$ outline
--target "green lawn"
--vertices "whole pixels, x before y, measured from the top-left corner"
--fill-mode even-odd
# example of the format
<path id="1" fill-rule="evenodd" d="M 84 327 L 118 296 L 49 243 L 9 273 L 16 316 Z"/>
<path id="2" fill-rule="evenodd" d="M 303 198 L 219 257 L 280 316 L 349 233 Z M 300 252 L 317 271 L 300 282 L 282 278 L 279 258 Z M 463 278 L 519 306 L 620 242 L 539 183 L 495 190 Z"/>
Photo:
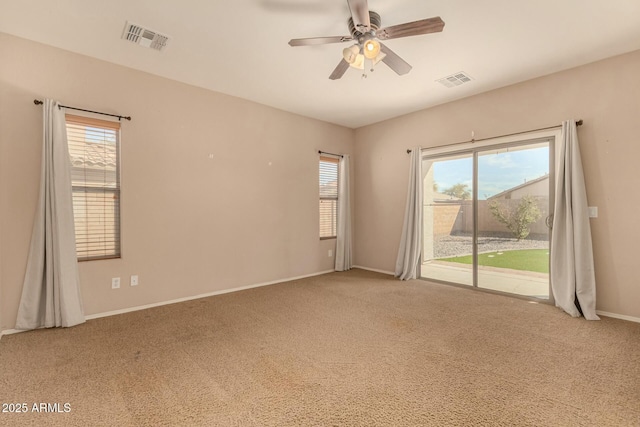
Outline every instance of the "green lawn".
<path id="1" fill-rule="evenodd" d="M 483 253 L 478 255 L 478 263 L 482 266 L 486 266 L 544 273 L 549 273 L 549 260 L 548 249 L 533 249 L 529 250 L 519 250 L 500 252 Z M 472 255 L 448 258 L 440 258 L 439 261 L 463 263 L 464 264 L 472 264 Z"/>

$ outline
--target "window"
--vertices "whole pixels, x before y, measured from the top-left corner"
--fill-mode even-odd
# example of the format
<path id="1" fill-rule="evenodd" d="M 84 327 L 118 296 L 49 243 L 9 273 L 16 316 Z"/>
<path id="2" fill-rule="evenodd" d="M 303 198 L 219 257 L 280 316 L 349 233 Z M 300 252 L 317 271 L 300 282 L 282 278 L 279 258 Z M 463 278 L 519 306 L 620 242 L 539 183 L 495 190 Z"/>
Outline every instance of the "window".
<path id="1" fill-rule="evenodd" d="M 320 238 L 325 239 L 336 238 L 337 222 L 338 188 L 338 159 L 329 157 L 320 157 L 319 166 L 319 212 Z"/>
<path id="2" fill-rule="evenodd" d="M 120 186 L 119 171 L 120 167 L 119 148 L 119 123 L 78 116 L 66 115 L 68 146 L 72 168 L 71 173 L 76 240 L 76 250 L 79 261 L 113 258 L 120 258 Z"/>

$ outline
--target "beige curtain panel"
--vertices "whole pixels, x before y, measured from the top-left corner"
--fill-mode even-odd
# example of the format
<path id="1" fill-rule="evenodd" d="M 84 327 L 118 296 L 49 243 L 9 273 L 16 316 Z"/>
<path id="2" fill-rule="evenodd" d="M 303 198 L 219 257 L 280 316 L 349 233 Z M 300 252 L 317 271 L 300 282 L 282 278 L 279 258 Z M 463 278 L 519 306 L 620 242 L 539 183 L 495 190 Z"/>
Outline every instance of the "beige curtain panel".
<path id="1" fill-rule="evenodd" d="M 16 329 L 34 329 L 44 327 L 68 327 L 85 322 L 79 283 L 76 250 L 70 171 L 71 167 L 67 144 L 65 117 L 57 102 L 46 99 L 43 105 L 43 144 L 40 191 L 32 233 L 31 244 L 16 325 Z"/>
<path id="2" fill-rule="evenodd" d="M 336 249 L 335 268 L 336 271 L 345 271 L 352 269 L 352 240 L 351 219 L 350 196 L 350 176 L 349 171 L 350 155 L 343 155 L 339 162 L 339 178 L 338 199 Z"/>
<path id="3" fill-rule="evenodd" d="M 420 264 L 421 250 L 421 244 L 423 225 L 423 187 L 421 147 L 415 147 L 411 153 L 409 180 L 404 222 L 399 250 L 396 263 L 395 276 L 402 280 L 416 279 L 417 275 L 417 269 Z"/>
<path id="4" fill-rule="evenodd" d="M 556 180 L 556 187 L 553 229 L 551 244 L 551 266 L 550 270 L 553 294 L 556 306 L 560 307 L 573 317 L 579 317 L 581 312 L 587 320 L 600 320 L 596 313 L 596 288 L 591 234 L 588 213 L 588 206 L 576 124 L 574 120 L 563 122 L 558 174 Z"/>

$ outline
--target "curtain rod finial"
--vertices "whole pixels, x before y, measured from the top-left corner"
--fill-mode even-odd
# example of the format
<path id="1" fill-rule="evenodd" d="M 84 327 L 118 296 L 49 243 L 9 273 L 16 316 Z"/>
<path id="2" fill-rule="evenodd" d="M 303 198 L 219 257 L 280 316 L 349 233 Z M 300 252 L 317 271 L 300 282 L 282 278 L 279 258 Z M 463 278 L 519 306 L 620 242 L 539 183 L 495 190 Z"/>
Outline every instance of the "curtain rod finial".
<path id="1" fill-rule="evenodd" d="M 35 105 L 42 105 L 43 103 L 43 101 L 35 99 L 34 102 Z"/>
<path id="2" fill-rule="evenodd" d="M 405 150 L 407 151 L 407 154 L 411 154 L 412 150 L 410 149 Z"/>

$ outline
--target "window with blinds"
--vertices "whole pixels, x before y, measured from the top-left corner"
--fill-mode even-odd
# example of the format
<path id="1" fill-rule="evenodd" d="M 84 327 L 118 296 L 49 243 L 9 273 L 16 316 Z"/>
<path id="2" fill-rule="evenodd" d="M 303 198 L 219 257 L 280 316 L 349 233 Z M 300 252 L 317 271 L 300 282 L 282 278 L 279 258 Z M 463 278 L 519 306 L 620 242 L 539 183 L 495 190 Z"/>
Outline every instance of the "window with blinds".
<path id="1" fill-rule="evenodd" d="M 69 153 L 72 167 L 71 172 L 77 255 L 79 261 L 114 258 L 120 258 L 120 190 L 119 123 L 78 116 L 66 115 L 66 122 Z"/>
<path id="2" fill-rule="evenodd" d="M 321 156 L 319 162 L 319 217 L 320 239 L 326 239 L 335 238 L 337 229 L 338 184 L 338 159 L 329 157 Z"/>

